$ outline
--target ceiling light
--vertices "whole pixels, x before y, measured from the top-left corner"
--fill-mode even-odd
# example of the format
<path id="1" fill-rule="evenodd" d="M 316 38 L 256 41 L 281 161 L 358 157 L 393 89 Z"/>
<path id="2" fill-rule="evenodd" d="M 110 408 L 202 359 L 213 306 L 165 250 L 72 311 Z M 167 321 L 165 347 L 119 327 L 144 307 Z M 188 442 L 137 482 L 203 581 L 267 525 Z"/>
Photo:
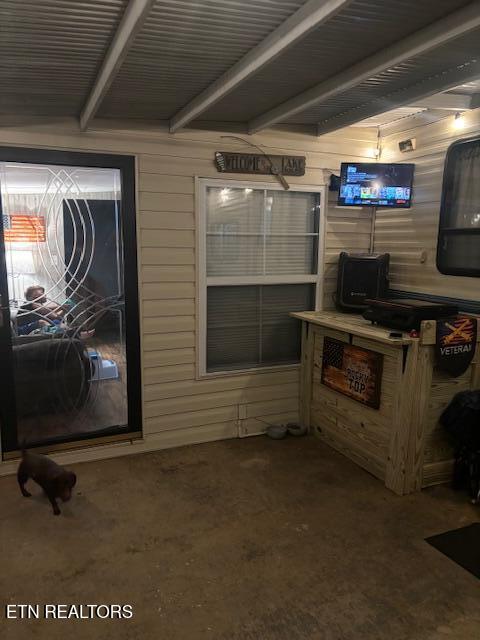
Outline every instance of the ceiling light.
<path id="1" fill-rule="evenodd" d="M 454 117 L 453 125 L 454 129 L 460 130 L 464 128 L 465 124 L 465 121 L 461 113 L 457 112 Z"/>

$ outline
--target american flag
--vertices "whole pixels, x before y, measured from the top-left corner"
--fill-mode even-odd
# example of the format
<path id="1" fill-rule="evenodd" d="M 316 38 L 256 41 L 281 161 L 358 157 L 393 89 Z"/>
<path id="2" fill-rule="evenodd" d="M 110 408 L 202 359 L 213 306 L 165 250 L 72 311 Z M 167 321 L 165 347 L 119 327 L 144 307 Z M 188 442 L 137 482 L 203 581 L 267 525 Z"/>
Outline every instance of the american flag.
<path id="1" fill-rule="evenodd" d="M 342 369 L 343 367 L 344 345 L 340 342 L 330 338 L 325 337 L 324 341 L 323 350 L 323 366 L 330 366 L 338 369 Z"/>
<path id="2" fill-rule="evenodd" d="M 2 221 L 4 233 L 4 242 L 46 242 L 45 218 L 41 216 L 37 216 L 20 214 L 2 214 Z"/>

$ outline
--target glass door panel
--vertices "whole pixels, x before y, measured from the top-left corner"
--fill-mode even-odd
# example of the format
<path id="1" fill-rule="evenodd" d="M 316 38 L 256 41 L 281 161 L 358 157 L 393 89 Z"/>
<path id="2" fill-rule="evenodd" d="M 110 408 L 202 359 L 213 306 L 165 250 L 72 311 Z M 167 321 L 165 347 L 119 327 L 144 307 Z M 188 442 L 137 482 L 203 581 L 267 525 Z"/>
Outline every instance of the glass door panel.
<path id="1" fill-rule="evenodd" d="M 3 319 L 8 318 L 8 331 L 3 330 L 3 339 L 10 342 L 10 373 L 2 369 L 2 375 L 10 375 L 13 381 L 14 409 L 7 418 L 9 435 L 7 449 L 22 445 L 37 446 L 129 431 L 129 403 L 127 365 L 127 331 L 124 277 L 124 237 L 122 221 L 122 177 L 120 168 L 110 168 L 2 161 L 0 157 L 0 177 L 3 237 L 3 261 L 0 254 L 0 268 L 3 272 Z"/>

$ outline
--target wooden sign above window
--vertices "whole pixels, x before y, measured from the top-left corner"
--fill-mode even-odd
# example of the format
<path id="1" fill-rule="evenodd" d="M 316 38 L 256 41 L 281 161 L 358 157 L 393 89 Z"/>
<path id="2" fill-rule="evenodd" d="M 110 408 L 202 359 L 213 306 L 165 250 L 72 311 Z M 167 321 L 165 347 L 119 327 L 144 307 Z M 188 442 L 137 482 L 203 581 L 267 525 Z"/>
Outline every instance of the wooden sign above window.
<path id="1" fill-rule="evenodd" d="M 284 176 L 303 176 L 305 173 L 305 156 L 291 156 L 252 154 L 233 153 L 220 151 L 215 153 L 215 163 L 219 172 L 232 173 L 275 175 L 280 174 Z"/>

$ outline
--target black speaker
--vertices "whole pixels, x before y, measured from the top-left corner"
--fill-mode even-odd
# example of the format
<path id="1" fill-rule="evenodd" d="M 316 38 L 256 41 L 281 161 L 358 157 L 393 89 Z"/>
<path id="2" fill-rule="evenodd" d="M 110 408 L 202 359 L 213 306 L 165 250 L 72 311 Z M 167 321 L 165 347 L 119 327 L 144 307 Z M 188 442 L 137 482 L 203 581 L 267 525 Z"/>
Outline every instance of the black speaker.
<path id="1" fill-rule="evenodd" d="M 366 299 L 373 298 L 382 298 L 386 296 L 389 285 L 388 277 L 389 265 L 389 254 L 349 254 L 342 251 L 339 256 L 338 268 L 337 287 L 335 302 L 337 309 L 344 312 L 361 312 L 367 308 Z"/>

